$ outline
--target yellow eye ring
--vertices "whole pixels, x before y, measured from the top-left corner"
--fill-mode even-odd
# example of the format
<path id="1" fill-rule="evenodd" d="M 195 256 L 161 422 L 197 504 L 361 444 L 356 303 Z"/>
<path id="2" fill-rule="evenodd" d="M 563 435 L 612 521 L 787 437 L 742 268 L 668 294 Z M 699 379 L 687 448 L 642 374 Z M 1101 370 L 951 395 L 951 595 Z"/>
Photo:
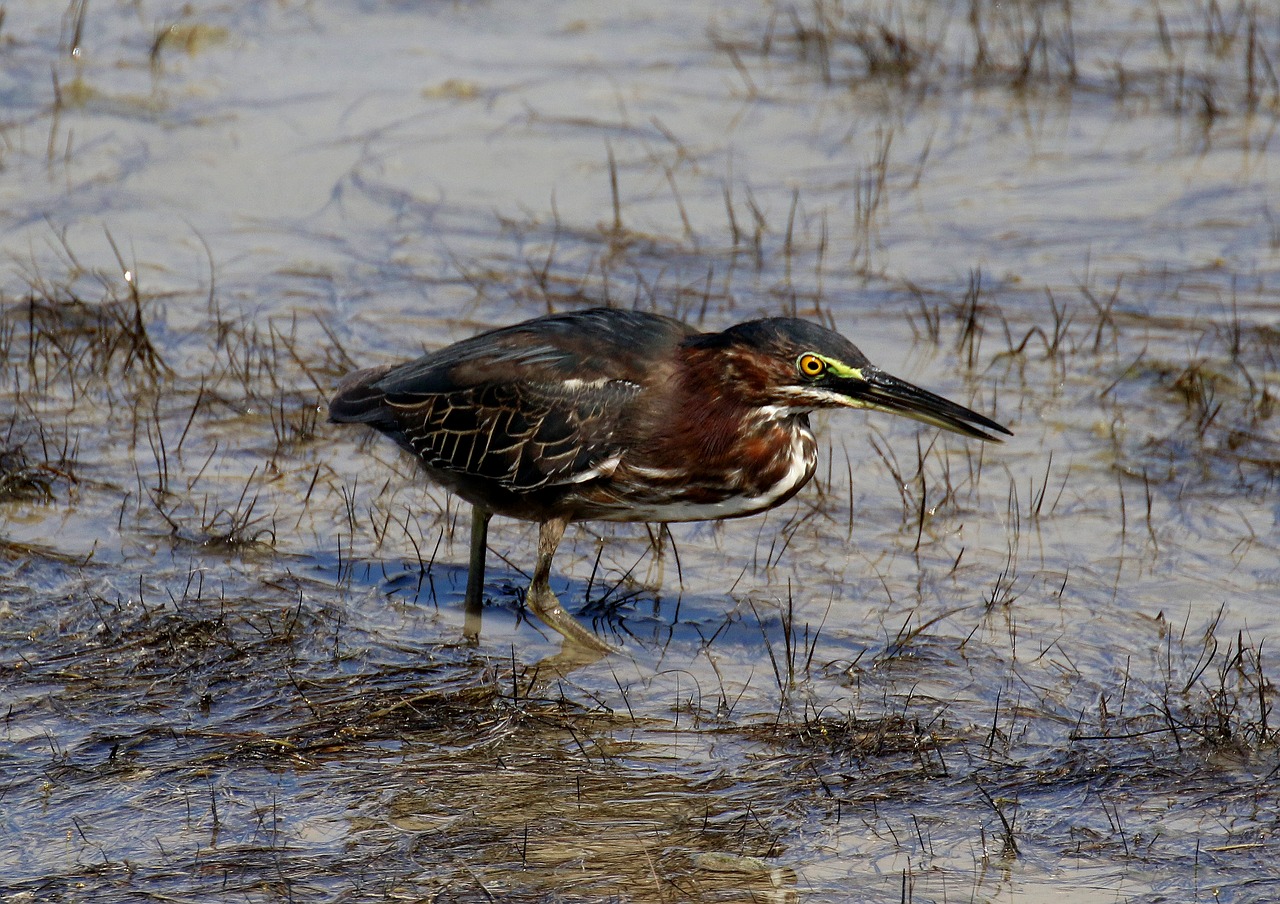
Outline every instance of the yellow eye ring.
<path id="1" fill-rule="evenodd" d="M 826 363 L 819 357 L 811 353 L 805 353 L 798 358 L 797 363 L 797 367 L 801 374 L 808 377 L 817 377 L 823 374 L 826 369 Z"/>

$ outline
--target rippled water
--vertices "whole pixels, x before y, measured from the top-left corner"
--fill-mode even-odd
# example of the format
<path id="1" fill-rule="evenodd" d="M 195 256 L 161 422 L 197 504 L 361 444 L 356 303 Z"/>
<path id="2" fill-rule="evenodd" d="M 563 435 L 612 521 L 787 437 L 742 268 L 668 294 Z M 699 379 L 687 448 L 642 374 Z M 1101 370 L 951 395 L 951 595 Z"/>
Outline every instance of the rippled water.
<path id="1" fill-rule="evenodd" d="M 1280 108 L 1280 29 L 1261 4 L 1174 3 L 525 3 L 6 3 L 0 27 L 0 350 L 0 772 L 0 885 L 9 900 L 135 899 L 736 900 L 1273 900 L 1276 808 L 1271 646 L 1280 609 L 1277 398 L 1280 179 L 1271 146 Z M 556 561 L 556 591 L 624 652 L 574 669 L 520 612 L 534 528 L 495 520 L 481 646 L 460 644 L 468 514 L 388 447 L 323 423 L 323 403 L 339 376 L 543 312 L 601 303 L 675 313 L 711 328 L 778 311 L 832 322 L 886 369 L 992 414 L 1016 431 L 1010 443 L 984 448 L 879 416 L 820 417 L 823 464 L 813 486 L 768 516 L 712 525 L 573 527 Z"/>

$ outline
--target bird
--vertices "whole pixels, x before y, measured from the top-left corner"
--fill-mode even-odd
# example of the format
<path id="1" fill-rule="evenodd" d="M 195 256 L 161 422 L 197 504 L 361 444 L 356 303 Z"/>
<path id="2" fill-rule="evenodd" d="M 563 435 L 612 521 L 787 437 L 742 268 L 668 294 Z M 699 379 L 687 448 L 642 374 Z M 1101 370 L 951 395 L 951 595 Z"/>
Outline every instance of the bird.
<path id="1" fill-rule="evenodd" d="M 387 436 L 415 457 L 428 478 L 473 506 L 466 604 L 469 612 L 481 610 L 488 523 L 493 514 L 539 523 L 536 562 L 526 597 L 527 608 L 572 644 L 603 653 L 613 649 L 564 609 L 549 585 L 552 560 L 568 524 L 581 521 L 682 522 L 737 518 L 767 511 L 790 500 L 814 475 L 819 455 L 809 416 L 819 409 L 849 408 L 887 411 L 978 440 L 999 442 L 1012 431 L 992 419 L 893 376 L 876 366 L 845 336 L 809 320 L 786 317 L 755 319 L 713 333 L 656 313 L 607 307 L 548 315 L 482 333 L 407 362 L 359 370 L 343 377 L 329 403 L 328 420 L 338 424 L 364 424 Z"/>

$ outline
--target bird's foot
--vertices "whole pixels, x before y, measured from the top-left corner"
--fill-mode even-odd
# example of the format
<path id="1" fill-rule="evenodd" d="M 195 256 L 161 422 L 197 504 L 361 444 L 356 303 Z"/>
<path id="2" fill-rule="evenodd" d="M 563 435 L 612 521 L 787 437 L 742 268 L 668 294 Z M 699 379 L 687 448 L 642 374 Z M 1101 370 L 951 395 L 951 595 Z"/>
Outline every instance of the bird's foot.
<path id="1" fill-rule="evenodd" d="M 530 586 L 526 599 L 527 605 L 539 618 L 545 624 L 559 633 L 569 642 L 595 652 L 603 654 L 615 652 L 615 648 L 601 640 L 591 631 L 563 608 L 549 586 L 538 586 L 536 581 Z"/>

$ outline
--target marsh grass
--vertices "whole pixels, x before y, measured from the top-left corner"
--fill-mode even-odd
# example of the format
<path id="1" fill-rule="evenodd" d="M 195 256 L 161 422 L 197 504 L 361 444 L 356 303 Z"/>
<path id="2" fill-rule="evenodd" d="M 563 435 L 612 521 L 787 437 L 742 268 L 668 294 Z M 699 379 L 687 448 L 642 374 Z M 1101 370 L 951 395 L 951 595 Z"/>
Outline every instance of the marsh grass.
<path id="1" fill-rule="evenodd" d="M 0 500 L 49 502 L 53 500 L 56 486 L 59 482 L 75 482 L 64 458 L 56 464 L 48 463 L 32 464 L 23 448 L 19 446 L 0 447 Z"/>
<path id="2" fill-rule="evenodd" d="M 8 445 L 2 459 L 9 501 L 108 518 L 123 537 L 146 540 L 154 567 L 94 563 L 17 539 L 4 541 L 6 563 L 27 562 L 4 599 L 6 723 L 18 769 L 0 791 L 29 826 L 52 806 L 76 838 L 75 855 L 5 890 L 41 894 L 129 882 L 168 894 L 238 890 L 248 896 L 340 887 L 481 900 L 513 887 L 514 899 L 541 900 L 573 869 L 582 899 L 633 894 L 655 900 L 724 900 L 796 893 L 787 853 L 817 830 L 843 858 L 892 851 L 905 860 L 896 894 L 920 895 L 976 871 L 1066 855 L 1177 873 L 1212 846 L 1216 875 L 1248 876 L 1261 867 L 1277 731 L 1267 643 L 1153 612 L 1114 626 L 1153 667 L 1073 645 L 1052 613 L 1128 586 L 1128 574 L 1157 574 L 1170 540 L 1161 513 L 1196 499 L 1273 498 L 1275 331 L 1232 312 L 1210 323 L 1134 313 L 1126 285 L 1036 292 L 990 280 L 975 269 L 951 301 L 931 287 L 904 286 L 919 348 L 946 359 L 976 405 L 1017 423 L 1052 405 L 1094 405 L 1114 418 L 1102 440 L 1117 498 L 1097 499 L 1069 454 L 1009 454 L 873 429 L 863 453 L 832 441 L 814 489 L 760 531 L 727 599 L 706 589 L 716 544 L 687 531 L 588 531 L 590 553 L 565 556 L 587 618 L 631 647 L 677 657 L 685 636 L 703 666 L 594 672 L 461 643 L 447 628 L 453 600 L 435 570 L 464 540 L 462 509 L 444 493 L 412 490 L 416 475 L 402 457 L 353 436 L 387 470 L 349 483 L 332 463 L 319 401 L 352 358 L 331 324 L 290 319 L 243 325 L 213 296 L 201 326 L 208 350 L 179 369 L 164 346 L 163 302 L 137 288 L 88 303 L 60 283 L 5 308 Z M 513 260 L 513 283 L 538 287 L 527 303 L 556 307 L 647 272 L 651 247 L 610 248 L 616 270 L 604 274 L 549 253 L 535 275 Z M 1045 538 L 1081 514 L 1104 521 L 1120 514 L 1114 572 L 1066 560 Z M 812 567 L 825 543 L 849 543 L 856 523 L 861 547 L 888 549 L 853 586 Z M 522 541 L 495 550 L 510 568 L 490 617 L 519 606 Z M 835 621 L 834 605 L 852 594 L 883 615 L 880 633 Z M 971 542 L 964 530 L 997 510 L 1004 526 L 998 542 Z M 1234 554 L 1256 563 L 1274 544 L 1256 529 Z M 703 282 L 692 296 L 669 295 L 710 318 L 717 307 Z M 135 471 L 130 481 L 101 481 L 105 461 Z M 643 283 L 650 303 L 669 298 L 657 276 Z M 342 846 L 307 840 L 312 829 L 346 838 Z M 738 610 L 714 622 L 703 609 L 728 602 Z M 33 726 L 72 714 L 56 735 Z M 884 479 L 867 510 L 867 474 Z M 769 270 L 787 255 L 761 243 Z M 1170 350 L 1191 342 L 1196 356 L 1177 362 Z M 680 597 L 668 608 L 657 597 L 675 583 Z M 1069 381 L 1072 400 L 1040 388 Z M 701 622 L 681 634 L 686 605 Z"/>
<path id="3" fill-rule="evenodd" d="M 1149 3 L 1135 21 L 1126 22 L 1123 41 L 1105 19 L 1114 9 L 1090 10 L 1065 0 L 990 3 L 980 0 L 940 3 L 908 1 L 869 5 L 832 0 L 782 5 L 774 10 L 759 35 L 717 33 L 712 37 L 748 80 L 755 60 L 792 59 L 812 67 L 825 85 L 896 95 L 916 103 L 939 91 L 1004 90 L 1019 96 L 1064 94 L 1107 99 L 1120 104 L 1156 103 L 1178 116 L 1192 115 L 1207 123 L 1223 116 L 1277 111 L 1280 106 L 1280 82 L 1276 69 L 1278 49 L 1263 6 L 1257 3 Z"/>
<path id="4" fill-rule="evenodd" d="M 11 899 L 596 901 L 848 900 L 981 900 L 1017 894 L 1035 876 L 1061 891 L 1082 864 L 1140 900 L 1269 900 L 1274 889 L 1277 729 L 1272 641 L 1243 627 L 1233 604 L 1262 598 L 1275 583 L 1278 337 L 1269 283 L 1194 269 L 1075 276 L 1041 287 L 957 261 L 958 278 L 926 282 L 880 273 L 880 241 L 934 157 L 894 124 L 871 132 L 841 186 L 847 210 L 806 184 L 778 194 L 654 120 L 628 127 L 588 122 L 612 137 L 582 170 L 604 200 L 593 222 L 565 220 L 554 205 L 485 221 L 486 257 L 454 257 L 447 275 L 396 270 L 407 281 L 472 293 L 465 323 L 420 315 L 411 336 L 358 330 L 328 302 L 265 316 L 221 282 L 212 250 L 205 289 L 151 292 L 148 272 L 105 238 L 107 269 L 89 267 L 61 232 L 51 242 L 57 265 L 14 264 L 23 292 L 0 299 L 0 794 L 9 844 L 0 844 L 0 889 Z M 325 426 L 322 405 L 339 376 L 495 322 L 598 303 L 670 312 L 710 328 L 766 312 L 836 323 L 852 292 L 866 292 L 859 328 L 915 339 L 903 377 L 919 366 L 939 390 L 1014 426 L 1018 438 L 994 450 L 883 422 L 820 421 L 824 462 L 812 487 L 754 525 L 585 527 L 557 557 L 566 599 L 628 655 L 569 665 L 519 616 L 531 535 L 518 524 L 496 528 L 484 637 L 468 646 L 457 623 L 467 511 L 388 447 Z M 1260 4 L 1149 5 L 1128 51 L 1096 35 L 1079 4 L 954 4 L 949 17 L 825 2 L 771 7 L 750 29 L 711 35 L 741 102 L 769 105 L 777 76 L 916 103 L 936 92 L 998 91 L 1023 103 L 1152 104 L 1207 129 L 1227 117 L 1270 115 L 1277 102 L 1275 37 Z M 155 79 L 217 36 L 186 15 L 146 26 Z M 62 49 L 84 48 L 94 7 L 69 4 Z M 668 224 L 636 199 L 640 180 L 659 186 Z M 57 91 L 50 141 L 76 95 Z"/>

